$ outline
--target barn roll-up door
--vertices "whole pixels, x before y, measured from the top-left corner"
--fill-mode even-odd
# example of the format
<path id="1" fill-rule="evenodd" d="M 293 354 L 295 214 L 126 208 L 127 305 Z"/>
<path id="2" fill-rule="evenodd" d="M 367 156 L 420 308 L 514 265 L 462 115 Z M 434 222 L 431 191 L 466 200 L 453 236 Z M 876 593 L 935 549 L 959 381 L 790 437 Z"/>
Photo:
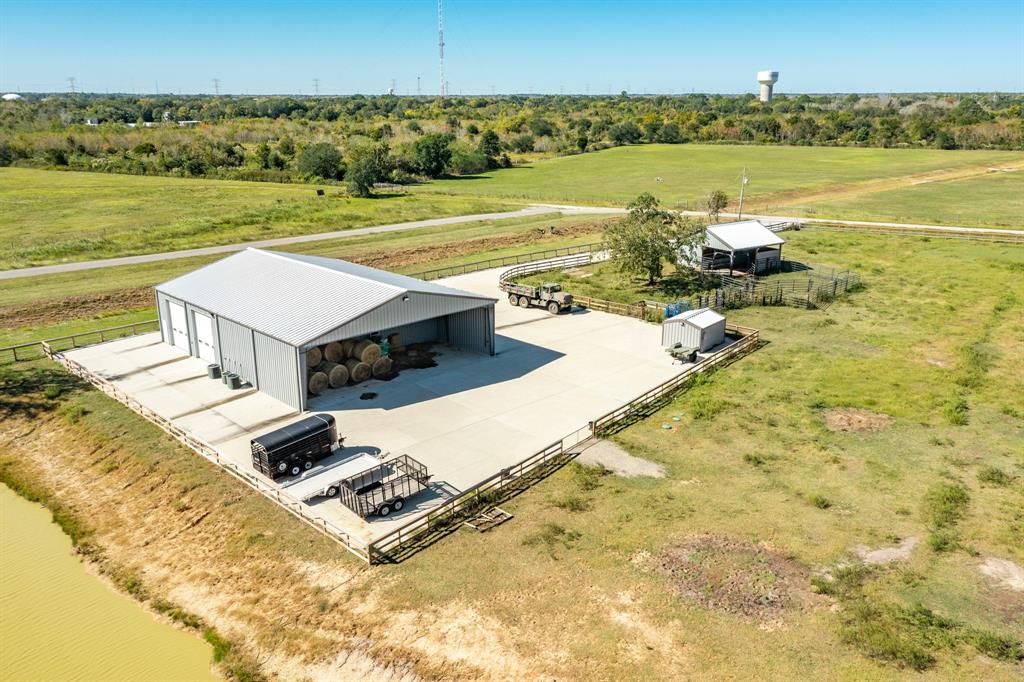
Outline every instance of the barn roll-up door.
<path id="1" fill-rule="evenodd" d="M 190 352 L 189 341 L 187 327 L 187 320 L 184 305 L 174 301 L 168 301 L 168 308 L 171 326 L 171 333 L 173 345 L 187 352 Z"/>
<path id="2" fill-rule="evenodd" d="M 195 310 L 194 317 L 197 349 L 199 357 L 207 362 L 214 363 L 218 362 L 218 355 L 216 350 L 213 329 L 212 319 L 208 316 Z"/>

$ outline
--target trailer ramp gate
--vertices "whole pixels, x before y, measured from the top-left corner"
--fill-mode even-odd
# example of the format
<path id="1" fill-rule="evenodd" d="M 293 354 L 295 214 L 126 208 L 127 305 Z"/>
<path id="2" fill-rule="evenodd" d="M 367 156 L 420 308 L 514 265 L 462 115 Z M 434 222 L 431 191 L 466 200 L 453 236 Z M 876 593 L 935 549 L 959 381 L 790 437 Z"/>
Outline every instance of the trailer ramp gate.
<path id="1" fill-rule="evenodd" d="M 401 455 L 341 481 L 339 496 L 342 504 L 363 518 L 374 514 L 385 503 L 390 504 L 399 499 L 404 501 L 427 487 L 430 477 L 425 465 L 406 455 Z"/>

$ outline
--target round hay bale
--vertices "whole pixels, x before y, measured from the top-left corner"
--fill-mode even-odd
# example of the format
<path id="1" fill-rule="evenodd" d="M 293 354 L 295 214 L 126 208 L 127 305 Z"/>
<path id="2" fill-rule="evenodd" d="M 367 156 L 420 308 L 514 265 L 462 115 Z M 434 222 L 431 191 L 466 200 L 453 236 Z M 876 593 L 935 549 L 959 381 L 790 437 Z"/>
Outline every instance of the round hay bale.
<path id="1" fill-rule="evenodd" d="M 380 357 L 372 365 L 372 375 L 375 377 L 381 377 L 389 375 L 392 369 L 392 360 L 388 357 Z"/>
<path id="2" fill-rule="evenodd" d="M 363 362 L 372 365 L 377 359 L 381 357 L 381 352 L 379 346 L 375 343 L 369 340 L 363 340 L 356 344 L 353 350 L 353 357 L 358 359 Z"/>
<path id="3" fill-rule="evenodd" d="M 372 372 L 371 365 L 354 358 L 351 358 L 346 361 L 345 365 L 353 382 L 358 383 L 370 378 Z"/>
<path id="4" fill-rule="evenodd" d="M 313 372 L 308 379 L 308 389 L 311 394 L 318 395 L 326 389 L 329 383 L 328 376 L 325 372 Z"/>
<path id="5" fill-rule="evenodd" d="M 349 376 L 349 372 L 347 368 L 344 364 L 330 363 L 325 363 L 323 370 L 328 376 L 329 384 L 331 388 L 338 388 L 343 386 L 348 382 Z"/>
<path id="6" fill-rule="evenodd" d="M 342 355 L 342 360 L 347 358 L 352 357 L 352 352 L 356 342 L 352 339 L 341 341 Z"/>
<path id="7" fill-rule="evenodd" d="M 329 362 L 334 363 L 342 362 L 345 358 L 343 351 L 342 344 L 338 342 L 329 342 L 324 348 L 323 354 L 325 359 Z"/>
<path id="8" fill-rule="evenodd" d="M 323 354 L 319 347 L 313 347 L 307 351 L 307 368 L 313 368 L 320 364 L 323 358 Z"/>

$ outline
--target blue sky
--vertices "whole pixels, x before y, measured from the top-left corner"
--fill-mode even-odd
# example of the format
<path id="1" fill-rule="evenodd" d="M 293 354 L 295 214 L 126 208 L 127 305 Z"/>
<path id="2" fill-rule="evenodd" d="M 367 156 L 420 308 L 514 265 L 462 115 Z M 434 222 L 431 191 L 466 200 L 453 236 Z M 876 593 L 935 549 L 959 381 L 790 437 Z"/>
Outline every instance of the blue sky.
<path id="1" fill-rule="evenodd" d="M 615 93 L 755 92 L 755 71 L 772 67 L 782 73 L 776 92 L 1024 91 L 1024 0 L 921 1 L 911 0 L 709 2 L 449 0 L 445 1 L 446 70 L 450 93 L 564 92 Z M 226 93 L 312 93 L 316 77 L 322 94 L 385 93 L 394 78 L 398 94 L 415 94 L 418 75 L 424 95 L 439 92 L 435 0 L 356 2 L 178 2 L 147 0 L 93 2 L 0 0 L 0 91 L 64 91 L 73 75 L 82 89 L 97 92 L 212 92 L 214 77 Z"/>

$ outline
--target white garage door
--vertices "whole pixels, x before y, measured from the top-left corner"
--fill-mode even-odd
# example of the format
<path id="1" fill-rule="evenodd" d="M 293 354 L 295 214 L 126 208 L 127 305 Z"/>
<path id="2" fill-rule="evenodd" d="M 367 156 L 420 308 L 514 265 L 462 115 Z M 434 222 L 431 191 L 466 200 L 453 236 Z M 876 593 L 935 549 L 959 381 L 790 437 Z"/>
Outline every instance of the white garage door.
<path id="1" fill-rule="evenodd" d="M 196 340 L 199 357 L 211 363 L 217 362 L 212 326 L 212 318 L 195 311 L 194 316 L 196 336 Z"/>
<path id="2" fill-rule="evenodd" d="M 188 337 L 186 317 L 184 306 L 173 301 L 168 301 L 168 307 L 170 314 L 172 344 L 187 352 L 190 352 Z"/>

